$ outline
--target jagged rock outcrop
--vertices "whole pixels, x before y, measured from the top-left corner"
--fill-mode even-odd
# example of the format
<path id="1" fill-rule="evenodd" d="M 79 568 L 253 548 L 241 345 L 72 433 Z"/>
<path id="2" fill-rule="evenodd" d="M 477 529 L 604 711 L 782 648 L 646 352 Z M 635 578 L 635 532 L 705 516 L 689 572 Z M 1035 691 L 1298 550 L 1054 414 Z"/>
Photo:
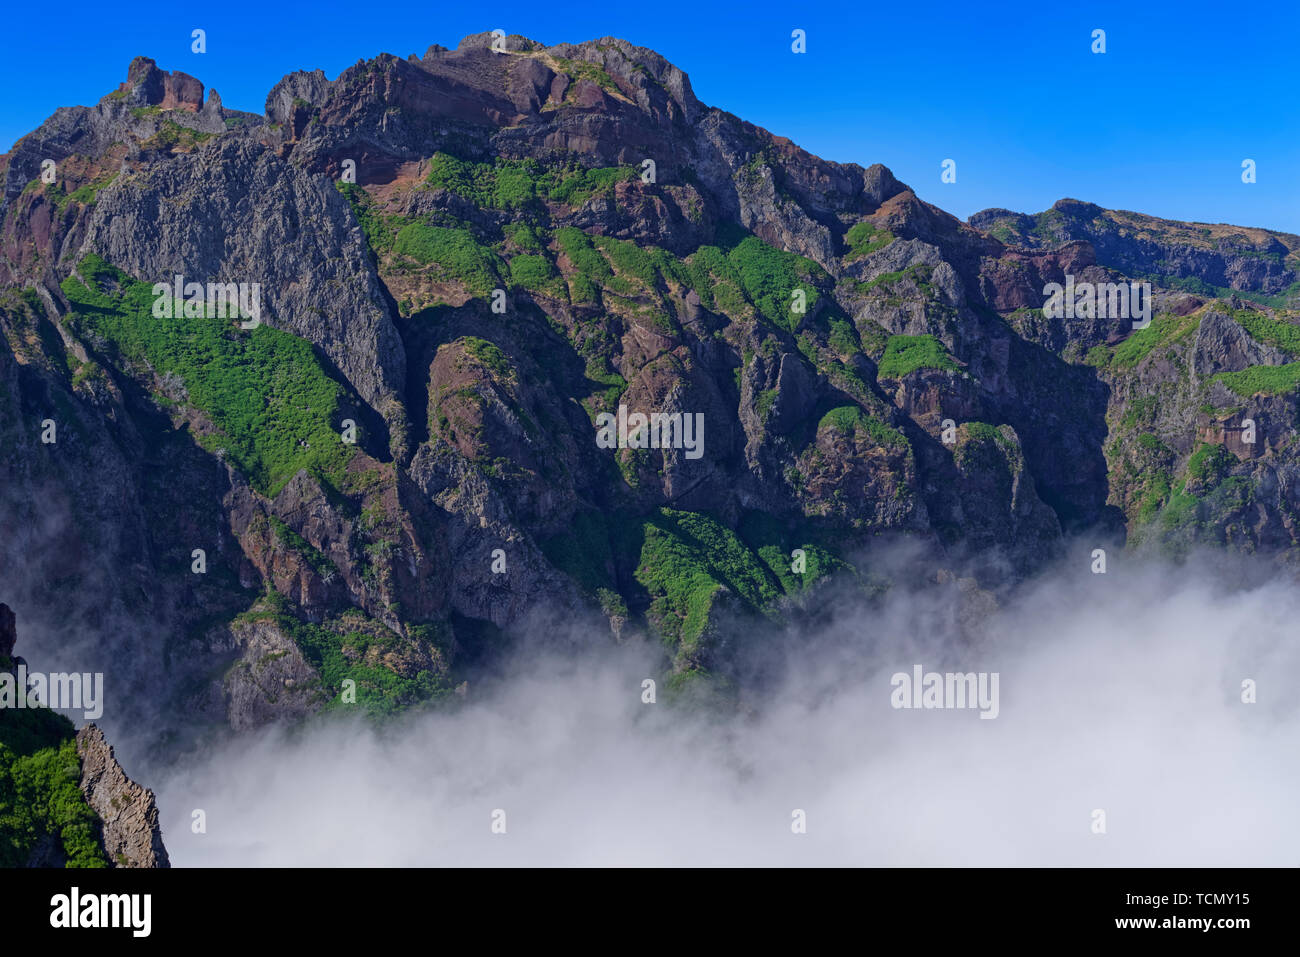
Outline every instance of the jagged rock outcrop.
<path id="1" fill-rule="evenodd" d="M 119 88 L 123 101 L 134 107 L 157 106 L 165 110 L 181 109 L 196 112 L 202 109 L 204 102 L 204 86 L 199 80 L 185 73 L 160 70 L 153 59 L 141 56 L 133 60 L 128 69 L 127 79 Z"/>
<path id="2" fill-rule="evenodd" d="M 82 761 L 80 786 L 90 805 L 102 820 L 102 842 L 111 867 L 167 868 L 171 865 L 163 842 L 153 792 L 140 786 L 127 777 L 100 729 L 95 724 L 88 724 L 77 733 L 77 749 Z"/>

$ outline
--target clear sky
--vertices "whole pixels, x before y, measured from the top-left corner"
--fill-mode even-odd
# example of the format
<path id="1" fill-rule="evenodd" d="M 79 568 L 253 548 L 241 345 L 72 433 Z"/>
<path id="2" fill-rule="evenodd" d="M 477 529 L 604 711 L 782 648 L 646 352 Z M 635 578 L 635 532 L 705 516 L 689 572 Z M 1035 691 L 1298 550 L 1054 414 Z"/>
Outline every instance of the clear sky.
<path id="1" fill-rule="evenodd" d="M 1300 233 L 1300 2 L 1024 2 L 797 3 L 754 0 L 740 4 L 671 0 L 440 4 L 406 2 L 281 4 L 274 1 L 186 5 L 145 0 L 121 7 L 67 0 L 56 8 L 28 2 L 7 7 L 0 41 L 0 152 L 62 105 L 93 104 L 122 80 L 132 56 L 150 55 L 165 69 L 186 71 L 220 92 L 226 106 L 261 113 L 268 89 L 286 72 L 320 68 L 332 79 L 348 65 L 383 52 L 420 55 L 432 42 L 453 48 L 462 36 L 498 28 L 548 44 L 614 35 L 656 50 L 690 74 L 697 96 L 832 160 L 885 164 L 924 198 L 962 217 L 992 205 L 1033 213 L 1066 196 L 1170 218 L 1260 226 Z M 207 54 L 190 52 L 190 31 L 207 30 Z M 1242 184 L 1240 166 L 1247 157 L 1257 162 L 1257 183 Z M 957 183 L 940 183 L 944 159 L 957 162 Z M 807 53 L 791 53 L 791 31 L 807 33 Z M 1106 30 L 1106 53 L 1091 53 L 1093 29 Z"/>

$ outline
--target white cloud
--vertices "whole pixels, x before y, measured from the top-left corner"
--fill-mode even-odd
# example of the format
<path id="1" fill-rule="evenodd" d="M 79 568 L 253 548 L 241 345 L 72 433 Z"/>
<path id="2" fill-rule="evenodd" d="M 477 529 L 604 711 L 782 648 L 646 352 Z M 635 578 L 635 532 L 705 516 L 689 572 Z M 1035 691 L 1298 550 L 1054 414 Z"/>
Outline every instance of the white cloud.
<path id="1" fill-rule="evenodd" d="M 1093 577 L 1082 565 L 1033 585 L 974 631 L 959 635 L 953 596 L 919 589 L 872 611 L 842 600 L 816 635 L 788 635 L 789 667 L 772 689 L 746 696 L 743 716 L 715 720 L 670 709 L 640 703 L 641 679 L 651 673 L 647 649 L 519 659 L 509 675 L 457 711 L 424 716 L 383 732 L 352 721 L 246 736 L 175 772 L 158 787 L 166 844 L 176 865 L 1297 865 L 1300 842 L 1294 810 L 1300 790 L 1300 710 L 1295 707 L 1300 651 L 1293 634 L 1300 598 L 1286 579 L 1230 593 L 1211 572 L 1153 567 Z M 1000 717 L 981 721 L 976 711 L 893 710 L 889 675 L 918 663 L 930 670 L 997 671 L 1001 676 Z M 1259 704 L 1240 703 L 1243 678 L 1258 681 Z M 190 834 L 192 808 L 207 811 L 208 833 Z M 791 834 L 791 811 L 807 811 L 808 834 Z M 491 813 L 506 810 L 507 834 L 490 833 Z M 1091 833 L 1091 812 L 1106 810 L 1107 834 Z"/>

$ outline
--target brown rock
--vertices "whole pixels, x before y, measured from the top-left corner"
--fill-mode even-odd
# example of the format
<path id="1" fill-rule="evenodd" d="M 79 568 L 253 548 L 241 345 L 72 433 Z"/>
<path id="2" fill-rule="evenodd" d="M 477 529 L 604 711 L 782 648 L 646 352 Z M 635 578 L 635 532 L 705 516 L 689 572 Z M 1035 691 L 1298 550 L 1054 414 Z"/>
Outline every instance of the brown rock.
<path id="1" fill-rule="evenodd" d="M 150 57 L 137 57 L 129 64 L 127 81 L 118 89 L 125 91 L 138 90 L 137 97 L 144 105 L 159 106 L 165 109 L 181 109 L 197 112 L 203 107 L 204 89 L 202 81 L 182 72 L 170 72 L 159 69 Z"/>

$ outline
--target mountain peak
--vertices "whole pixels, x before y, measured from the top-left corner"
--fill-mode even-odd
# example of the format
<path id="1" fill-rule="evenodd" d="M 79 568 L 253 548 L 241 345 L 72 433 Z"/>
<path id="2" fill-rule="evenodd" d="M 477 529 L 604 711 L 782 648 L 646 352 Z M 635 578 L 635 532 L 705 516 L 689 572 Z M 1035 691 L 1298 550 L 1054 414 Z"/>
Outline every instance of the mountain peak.
<path id="1" fill-rule="evenodd" d="M 129 105 L 138 107 L 157 106 L 165 110 L 180 109 L 198 113 L 204 106 L 204 84 L 196 78 L 181 71 L 167 71 L 160 69 L 152 58 L 145 56 L 136 56 L 129 65 L 126 79 L 111 96 L 128 101 Z"/>

